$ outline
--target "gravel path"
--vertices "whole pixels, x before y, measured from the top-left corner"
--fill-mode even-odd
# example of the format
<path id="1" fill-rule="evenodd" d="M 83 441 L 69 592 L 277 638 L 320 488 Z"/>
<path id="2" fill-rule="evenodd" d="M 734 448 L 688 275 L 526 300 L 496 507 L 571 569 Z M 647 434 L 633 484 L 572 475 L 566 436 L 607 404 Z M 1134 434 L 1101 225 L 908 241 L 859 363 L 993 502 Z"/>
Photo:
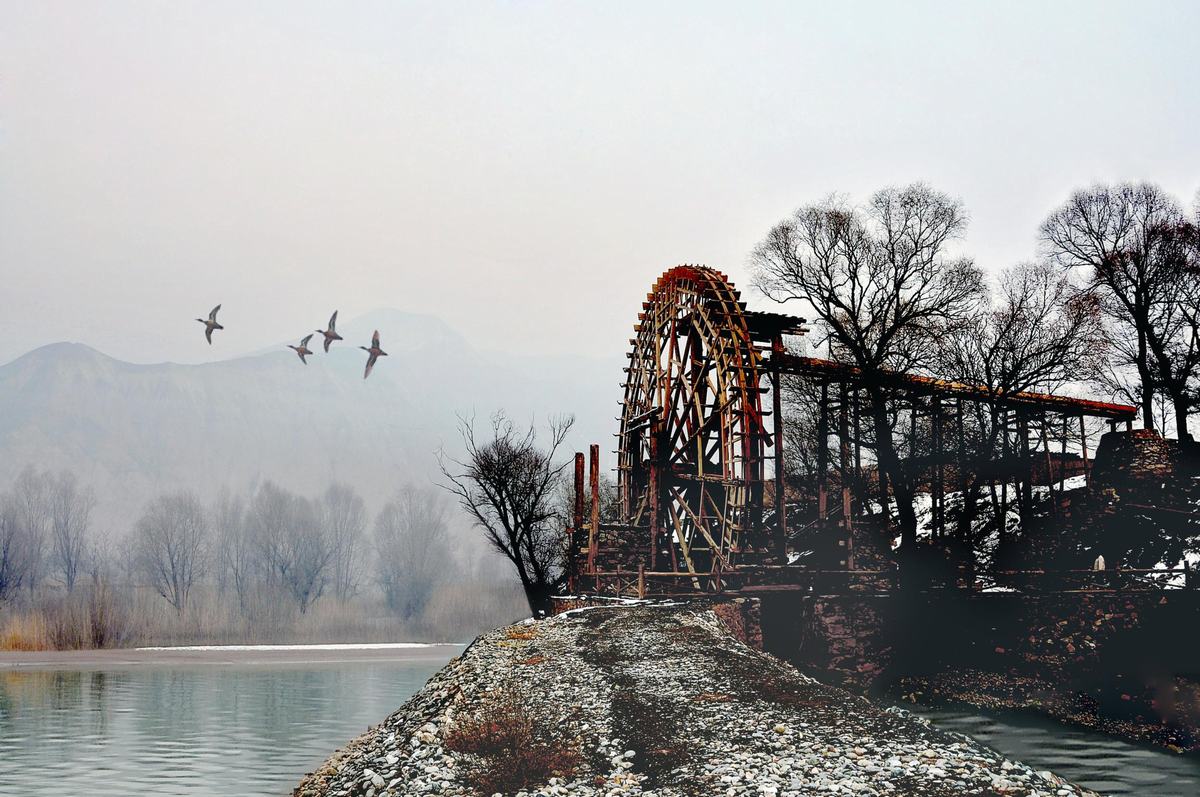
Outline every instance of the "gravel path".
<path id="1" fill-rule="evenodd" d="M 463 729 L 486 719 L 528 717 L 545 749 L 565 752 L 573 771 L 565 777 L 544 776 L 518 795 L 655 795 L 788 797 L 806 795 L 1092 795 L 1046 771 L 1036 772 L 962 736 L 940 731 L 904 710 L 880 707 L 841 690 L 821 684 L 772 657 L 746 647 L 726 633 L 712 613 L 697 608 L 646 605 L 582 610 L 495 631 L 483 636 L 430 680 L 405 706 L 329 760 L 294 791 L 301 797 L 481 794 L 479 772 L 490 770 L 511 774 L 518 764 L 463 751 Z"/>

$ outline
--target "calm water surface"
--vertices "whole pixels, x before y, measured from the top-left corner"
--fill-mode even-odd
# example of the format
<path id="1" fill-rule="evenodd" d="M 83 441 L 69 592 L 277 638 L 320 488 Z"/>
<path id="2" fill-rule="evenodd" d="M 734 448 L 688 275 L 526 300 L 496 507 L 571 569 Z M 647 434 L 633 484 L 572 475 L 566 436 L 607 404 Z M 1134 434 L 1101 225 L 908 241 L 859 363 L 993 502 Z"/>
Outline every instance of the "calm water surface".
<path id="1" fill-rule="evenodd" d="M 120 670 L 37 671 L 0 668 L 0 795 L 180 795 L 287 795 L 305 773 L 317 767 L 333 750 L 390 714 L 461 648 L 446 647 L 443 659 L 347 662 L 333 664 L 145 666 Z"/>
<path id="2" fill-rule="evenodd" d="M 416 660 L 346 661 L 325 664 L 175 665 L 116 669 L 42 670 L 0 669 L 0 796 L 82 794 L 94 797 L 113 795 L 287 795 L 296 783 L 338 747 L 397 708 L 460 648 L 448 647 L 441 658 L 426 655 Z M 1106 795 L 1149 795 L 1155 797 L 1197 797 L 1200 793 L 1200 757 L 1183 757 L 1022 714 L 992 714 L 946 709 L 919 709 L 939 727 L 964 733 L 1038 769 L 1048 769 Z"/>
<path id="3" fill-rule="evenodd" d="M 1045 718 L 1018 713 L 980 713 L 973 710 L 916 708 L 916 712 L 932 721 L 937 727 L 966 734 L 995 749 L 1038 770 L 1048 769 L 1069 780 L 1105 795 L 1137 795 L 1141 797 L 1197 797 L 1200 793 L 1200 755 L 1182 756 L 1150 747 L 1125 742 L 1102 734 L 1069 727 Z"/>

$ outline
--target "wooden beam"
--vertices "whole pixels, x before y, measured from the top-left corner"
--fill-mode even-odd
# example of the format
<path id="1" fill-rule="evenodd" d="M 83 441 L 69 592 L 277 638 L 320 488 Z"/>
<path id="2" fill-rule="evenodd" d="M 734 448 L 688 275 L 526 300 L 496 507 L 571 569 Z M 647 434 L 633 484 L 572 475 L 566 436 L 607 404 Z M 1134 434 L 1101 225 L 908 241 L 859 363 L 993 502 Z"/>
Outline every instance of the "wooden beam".
<path id="1" fill-rule="evenodd" d="M 1084 416 L 1080 414 L 1079 419 L 1081 438 L 1081 451 L 1083 467 L 1085 479 L 1085 487 L 1090 488 L 1091 483 L 1091 479 L 1088 458 L 1086 425 Z"/>
<path id="2" fill-rule="evenodd" d="M 589 547 L 588 564 L 589 570 L 594 571 L 596 566 L 596 555 L 598 543 L 600 508 L 599 468 L 599 444 L 591 444 L 589 451 L 590 458 L 589 467 L 591 504 L 591 520 L 589 532 Z"/>
<path id="3" fill-rule="evenodd" d="M 773 369 L 770 374 L 772 390 L 772 413 L 774 452 L 774 508 L 776 520 L 776 536 L 775 541 L 776 553 L 781 562 L 786 562 L 787 550 L 787 521 L 786 516 L 784 454 L 784 422 L 782 412 L 781 379 L 779 371 Z M 782 337 L 777 335 L 772 339 L 772 351 L 777 353 L 784 351 Z"/>

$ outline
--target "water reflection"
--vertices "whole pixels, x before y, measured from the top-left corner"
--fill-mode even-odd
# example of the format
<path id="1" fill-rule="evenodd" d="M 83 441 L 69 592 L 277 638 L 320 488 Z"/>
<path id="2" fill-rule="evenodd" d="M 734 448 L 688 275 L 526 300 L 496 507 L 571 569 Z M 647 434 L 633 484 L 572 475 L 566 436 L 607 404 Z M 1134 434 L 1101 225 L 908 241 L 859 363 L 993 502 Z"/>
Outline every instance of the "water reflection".
<path id="1" fill-rule="evenodd" d="M 1122 741 L 1107 735 L 1071 727 L 1037 716 L 1011 712 L 985 713 L 968 710 L 918 708 L 916 712 L 932 720 L 937 727 L 966 734 L 995 749 L 1036 769 L 1048 769 L 1078 784 L 1108 796 L 1138 795 L 1144 797 L 1195 797 L 1200 794 L 1200 755 L 1181 756 L 1167 751 Z"/>
<path id="2" fill-rule="evenodd" d="M 36 671 L 0 670 L 0 795 L 87 794 L 91 797 L 136 794 L 211 795 L 287 795 L 302 775 L 319 764 L 332 750 L 382 718 L 418 689 L 441 664 L 439 660 L 266 667 L 154 667 L 109 671 Z M 1182 757 L 1024 715 L 992 715 L 956 710 L 920 710 L 940 727 L 966 734 L 1038 769 L 1049 769 L 1105 795 L 1154 795 L 1158 797 L 1194 797 L 1200 793 L 1200 757 Z M 459 651 L 447 648 L 446 659 Z"/>
<path id="3" fill-rule="evenodd" d="M 303 774 L 318 765 L 335 748 L 383 718 L 420 687 L 443 662 L 424 660 L 408 662 L 366 662 L 349 664 L 242 668 L 211 666 L 183 667 L 150 667 L 118 671 L 0 671 L 0 794 L 29 795 L 86 793 L 91 797 L 136 794 L 210 795 L 276 795 L 288 793 Z M 447 659 L 458 650 L 446 649 Z"/>

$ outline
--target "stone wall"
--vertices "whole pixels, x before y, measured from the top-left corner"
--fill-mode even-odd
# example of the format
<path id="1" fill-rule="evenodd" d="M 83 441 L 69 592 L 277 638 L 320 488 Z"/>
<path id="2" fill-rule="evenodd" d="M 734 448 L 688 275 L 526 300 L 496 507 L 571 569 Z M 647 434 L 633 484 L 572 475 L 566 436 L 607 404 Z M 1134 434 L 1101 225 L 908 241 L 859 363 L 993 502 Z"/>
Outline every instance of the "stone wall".
<path id="1" fill-rule="evenodd" d="M 891 661 L 892 645 L 886 632 L 887 622 L 892 611 L 887 599 L 875 595 L 822 597 L 782 593 L 763 597 L 761 613 L 764 649 L 834 683 L 868 689 L 874 684 Z"/>
<path id="2" fill-rule="evenodd" d="M 737 598 L 735 599 L 715 602 L 711 607 L 713 612 L 731 634 L 749 647 L 763 651 L 763 640 L 760 601 L 752 598 Z"/>
<path id="3" fill-rule="evenodd" d="M 1156 651 L 1151 657 L 1162 672 L 1184 672 L 1190 662 L 1200 661 L 1199 637 L 1189 632 L 1200 619 L 1200 591 L 1124 593 L 1065 593 L 1038 596 L 1004 592 L 967 595 L 951 591 L 906 596 L 902 594 L 825 597 L 777 595 L 763 596 L 762 620 L 764 649 L 834 683 L 866 691 L 885 686 L 897 677 L 966 668 L 1005 673 L 1031 672 L 1067 683 L 1103 680 L 1115 673 L 1145 670 L 1148 649 Z"/>
<path id="4" fill-rule="evenodd" d="M 1095 460 L 1092 470 L 1092 487 L 1098 491 L 1111 488 L 1120 491 L 1124 487 L 1151 484 L 1161 484 L 1172 479 L 1176 471 L 1176 446 L 1174 441 L 1165 440 L 1154 430 L 1138 429 L 1130 431 L 1113 431 L 1103 435 L 1095 454 Z"/>

